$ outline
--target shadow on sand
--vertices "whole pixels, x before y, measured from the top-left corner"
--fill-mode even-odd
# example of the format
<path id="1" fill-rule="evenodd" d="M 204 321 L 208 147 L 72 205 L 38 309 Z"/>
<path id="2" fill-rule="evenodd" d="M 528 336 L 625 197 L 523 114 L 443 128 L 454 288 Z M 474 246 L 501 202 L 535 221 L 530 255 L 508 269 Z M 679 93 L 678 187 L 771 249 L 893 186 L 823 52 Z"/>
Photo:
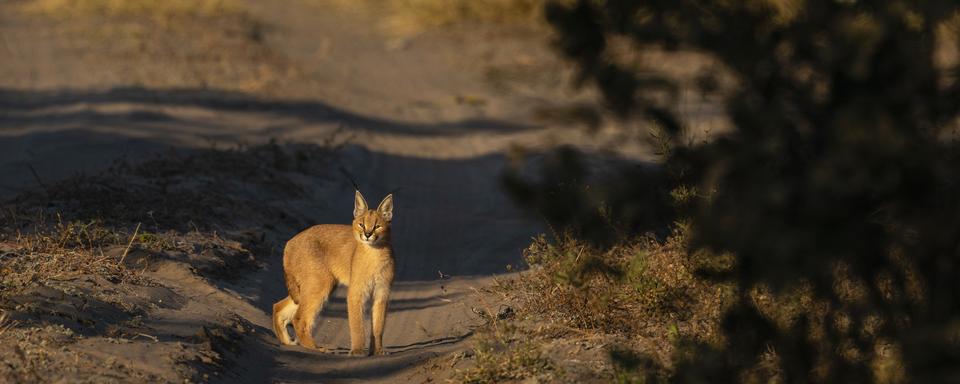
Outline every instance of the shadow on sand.
<path id="1" fill-rule="evenodd" d="M 313 123 L 329 122 L 342 124 L 352 129 L 385 132 L 396 134 L 419 136 L 433 136 L 456 135 L 479 132 L 503 133 L 538 128 L 534 126 L 490 119 L 471 119 L 439 124 L 419 124 L 368 117 L 320 102 L 301 100 L 271 100 L 245 93 L 210 89 L 165 89 L 159 90 L 134 87 L 126 87 L 100 91 L 59 90 L 55 91 L 26 91 L 0 88 L 0 126 L 28 127 L 80 121 L 98 121 L 106 124 L 127 123 L 135 124 L 146 123 L 203 124 L 162 112 L 139 110 L 129 110 L 117 113 L 94 112 L 87 107 L 108 104 L 136 104 L 155 107 L 195 107 L 215 111 L 267 114 L 278 117 L 290 117 Z M 282 133 L 282 125 L 269 132 L 274 135 Z"/>

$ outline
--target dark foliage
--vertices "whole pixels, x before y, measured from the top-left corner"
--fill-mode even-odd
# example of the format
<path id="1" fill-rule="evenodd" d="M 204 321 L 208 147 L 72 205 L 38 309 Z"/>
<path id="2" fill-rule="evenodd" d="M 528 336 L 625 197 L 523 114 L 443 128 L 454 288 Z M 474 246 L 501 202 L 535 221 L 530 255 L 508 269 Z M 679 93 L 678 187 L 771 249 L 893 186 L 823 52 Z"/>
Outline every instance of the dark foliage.
<path id="1" fill-rule="evenodd" d="M 624 238 L 624 229 L 634 232 L 661 232 L 676 214 L 669 193 L 663 186 L 667 183 L 668 175 L 662 170 L 621 161 L 592 159 L 596 164 L 589 165 L 573 148 L 564 147 L 548 155 L 540 165 L 539 174 L 531 176 L 515 169 L 509 170 L 503 179 L 503 184 L 517 202 L 542 214 L 546 220 L 564 231 L 570 231 L 593 241 L 598 244 L 609 246 Z M 596 172 L 598 168 L 605 171 Z"/>
<path id="2" fill-rule="evenodd" d="M 684 169 L 658 181 L 662 184 L 669 180 L 699 189 L 705 197 L 683 214 L 692 222 L 692 247 L 736 254 L 736 266 L 720 278 L 737 284 L 741 296 L 722 323 L 727 341 L 722 347 L 686 342 L 677 357 L 674 381 L 721 382 L 742 380 L 770 350 L 776 355 L 776 375 L 785 381 L 852 382 L 882 380 L 871 366 L 883 353 L 879 345 L 898 350 L 909 381 L 940 382 L 960 379 L 960 193 L 955 143 L 949 139 L 960 111 L 960 91 L 955 64 L 936 59 L 956 24 L 957 4 L 949 1 L 766 0 L 750 1 L 667 1 L 583 0 L 548 4 L 545 17 L 558 30 L 558 50 L 579 65 L 582 83 L 596 85 L 617 118 L 653 121 L 675 141 L 666 163 L 669 169 Z M 526 182 L 514 175 L 507 182 L 522 202 L 535 206 L 558 225 L 603 242 L 601 217 L 612 215 L 634 233 L 645 230 L 642 209 L 627 210 L 659 196 L 646 180 L 628 176 L 596 181 L 587 189 L 585 172 L 572 153 L 562 153 L 540 182 Z M 733 131 L 702 145 L 686 145 L 679 137 L 685 128 L 669 98 L 657 97 L 673 87 L 670 81 L 614 59 L 613 41 L 628 40 L 634 48 L 682 49 L 706 53 L 722 64 L 722 71 L 703 75 L 703 92 L 716 92 L 724 101 Z M 805 286 L 827 310 L 801 314 L 787 327 L 776 325 L 750 301 L 749 292 L 759 286 L 777 293 Z M 715 86 L 726 75 L 735 85 L 722 92 Z M 840 287 L 844 282 L 861 287 L 854 296 Z"/>

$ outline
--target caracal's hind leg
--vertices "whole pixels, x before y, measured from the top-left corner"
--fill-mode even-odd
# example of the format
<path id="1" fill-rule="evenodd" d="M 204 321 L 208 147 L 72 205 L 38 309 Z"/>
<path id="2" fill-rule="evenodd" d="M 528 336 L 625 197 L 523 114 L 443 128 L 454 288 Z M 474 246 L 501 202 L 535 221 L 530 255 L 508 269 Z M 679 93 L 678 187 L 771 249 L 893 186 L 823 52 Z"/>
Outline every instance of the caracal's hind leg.
<path id="1" fill-rule="evenodd" d="M 312 334 L 315 326 L 315 322 L 326 300 L 328 299 L 334 288 L 336 283 L 332 274 L 328 274 L 323 276 L 319 276 L 309 284 L 302 285 L 300 291 L 300 304 L 294 316 L 293 322 L 299 344 L 304 347 L 313 349 L 317 348 Z"/>
<path id="2" fill-rule="evenodd" d="M 298 307 L 289 296 L 274 304 L 273 309 L 273 325 L 274 331 L 280 342 L 285 345 L 292 345 L 296 343 L 291 338 L 287 329 L 287 325 L 291 323 Z"/>

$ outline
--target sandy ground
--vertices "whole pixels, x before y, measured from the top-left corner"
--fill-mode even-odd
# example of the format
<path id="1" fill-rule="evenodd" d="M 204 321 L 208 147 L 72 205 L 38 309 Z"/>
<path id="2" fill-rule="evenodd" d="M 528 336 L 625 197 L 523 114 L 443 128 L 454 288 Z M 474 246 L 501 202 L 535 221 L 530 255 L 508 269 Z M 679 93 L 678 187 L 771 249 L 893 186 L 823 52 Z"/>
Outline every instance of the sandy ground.
<path id="1" fill-rule="evenodd" d="M 392 296 L 385 334 L 386 357 L 352 358 L 345 355 L 349 344 L 342 288 L 324 311 L 315 334 L 318 344 L 338 351 L 328 355 L 295 347 L 280 347 L 270 332 L 270 304 L 284 296 L 279 253 L 255 255 L 264 265 L 227 282 L 199 277 L 182 264 L 166 263 L 149 274 L 183 301 L 179 306 L 154 309 L 146 318 L 153 336 L 190 335 L 211 319 L 239 318 L 253 329 L 228 371 L 209 380 L 231 382 L 275 382 L 420 381 L 451 376 L 454 368 L 426 371 L 420 365 L 431 358 L 464 349 L 472 328 L 484 321 L 475 313 L 489 304 L 473 293 L 492 283 L 493 276 L 519 264 L 520 252 L 543 227 L 538 221 L 516 208 L 498 187 L 498 176 L 508 161 L 508 151 L 518 145 L 539 150 L 566 143 L 592 149 L 623 140 L 611 131 L 589 136 L 576 124 L 547 124 L 532 112 L 592 99 L 565 86 L 570 69 L 554 58 L 542 35 L 474 26 L 398 38 L 383 34 L 373 17 L 325 7 L 322 2 L 292 1 L 283 3 L 248 1 L 247 6 L 269 26 L 263 42 L 277 59 L 275 81 L 250 92 L 208 85 L 233 80 L 217 78 L 200 87 L 192 78 L 160 80 L 149 70 L 118 73 L 116 59 L 86 45 L 46 20 L 0 11 L 0 51 L 5 57 L 0 76 L 0 195 L 8 197 L 45 186 L 76 173 L 95 173 L 119 157 L 137 162 L 153 152 L 264 143 L 269 140 L 341 146 L 328 174 L 302 180 L 313 187 L 297 201 L 274 201 L 300 220 L 267 230 L 249 222 L 242 225 L 264 232 L 276 248 L 307 223 L 349 221 L 353 189 L 334 167 L 343 167 L 356 177 L 364 194 L 372 201 L 397 188 L 394 231 L 398 276 Z M 524 68 L 553 75 L 530 81 L 491 85 L 491 68 Z M 620 145 L 617 150 L 639 161 L 653 158 L 643 145 Z M 714 110 L 701 105 L 702 124 L 714 125 Z M 158 348 L 129 358 L 147 361 L 164 351 Z M 131 57 L 127 69 L 150 57 Z"/>

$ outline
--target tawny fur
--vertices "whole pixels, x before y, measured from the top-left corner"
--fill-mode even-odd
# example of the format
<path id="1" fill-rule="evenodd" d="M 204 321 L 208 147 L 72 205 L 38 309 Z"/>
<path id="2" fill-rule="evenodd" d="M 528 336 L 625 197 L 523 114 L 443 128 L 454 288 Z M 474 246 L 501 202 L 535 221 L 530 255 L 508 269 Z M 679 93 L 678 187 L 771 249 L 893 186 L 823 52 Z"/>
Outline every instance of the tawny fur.
<path id="1" fill-rule="evenodd" d="M 312 336 L 316 319 L 326 301 L 338 283 L 348 286 L 347 302 L 348 316 L 351 339 L 351 354 L 358 355 L 363 353 L 363 333 L 364 305 L 372 295 L 372 329 L 370 351 L 374 354 L 383 354 L 382 340 L 389 293 L 394 274 L 394 263 L 390 235 L 393 206 L 392 194 L 387 196 L 374 211 L 370 209 L 358 190 L 355 196 L 354 219 L 352 225 L 338 225 L 328 224 L 313 226 L 294 236 L 285 246 L 283 264 L 288 296 L 275 304 L 273 308 L 273 320 L 274 330 L 281 343 L 288 345 L 296 343 L 308 348 L 317 348 Z M 291 340 L 286 328 L 289 323 L 293 325 L 297 341 Z"/>

